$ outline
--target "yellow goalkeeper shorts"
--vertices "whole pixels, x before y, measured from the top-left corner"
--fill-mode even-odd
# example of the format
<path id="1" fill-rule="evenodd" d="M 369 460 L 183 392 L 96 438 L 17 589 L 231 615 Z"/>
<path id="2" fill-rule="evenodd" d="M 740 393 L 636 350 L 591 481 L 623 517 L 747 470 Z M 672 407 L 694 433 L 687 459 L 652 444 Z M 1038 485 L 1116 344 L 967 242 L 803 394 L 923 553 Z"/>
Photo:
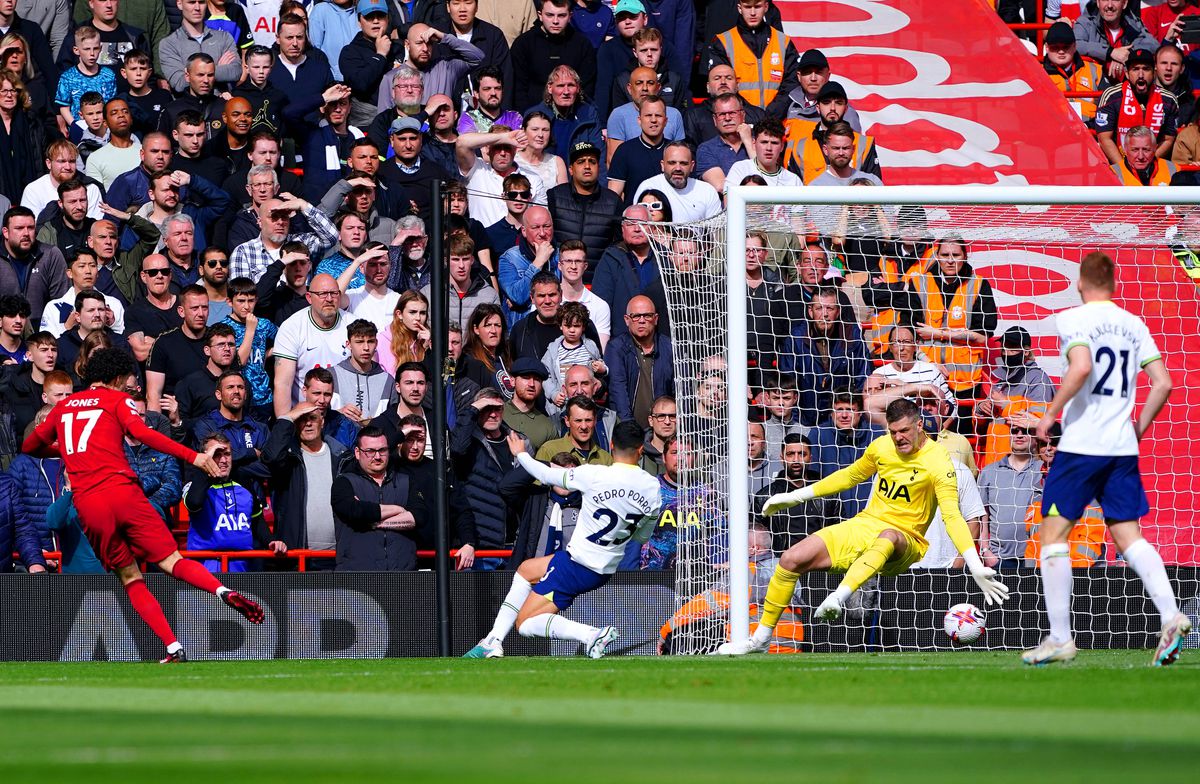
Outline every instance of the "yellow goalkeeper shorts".
<path id="1" fill-rule="evenodd" d="M 904 553 L 889 560 L 880 574 L 893 575 L 905 572 L 915 563 L 923 558 L 929 547 L 928 542 L 892 525 L 861 514 L 844 522 L 820 529 L 813 534 L 824 542 L 831 558 L 830 571 L 845 572 L 879 536 L 885 530 L 892 530 L 901 534 L 907 543 Z"/>

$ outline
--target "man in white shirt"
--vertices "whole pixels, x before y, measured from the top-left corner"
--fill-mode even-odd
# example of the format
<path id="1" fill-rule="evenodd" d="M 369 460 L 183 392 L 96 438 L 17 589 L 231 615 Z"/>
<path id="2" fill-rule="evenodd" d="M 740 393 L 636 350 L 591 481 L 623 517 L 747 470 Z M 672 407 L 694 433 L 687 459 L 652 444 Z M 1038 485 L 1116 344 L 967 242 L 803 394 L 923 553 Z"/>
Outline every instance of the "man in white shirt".
<path id="1" fill-rule="evenodd" d="M 508 129 L 497 123 L 491 133 L 468 133 L 460 135 L 455 143 L 455 152 L 460 174 L 467 179 L 470 216 L 485 226 L 490 226 L 504 218 L 507 211 L 503 198 L 503 182 L 506 177 L 519 171 L 529 179 L 532 189 L 532 203 L 546 205 L 546 188 L 537 172 L 519 165 L 515 159 L 516 149 L 526 146 L 525 131 Z M 487 147 L 485 159 L 478 157 L 476 150 Z"/>
<path id="2" fill-rule="evenodd" d="M 36 179 L 24 188 L 20 205 L 30 209 L 37 218 L 50 202 L 57 201 L 59 197 L 57 190 L 59 185 L 79 176 L 78 165 L 80 158 L 77 146 L 65 139 L 57 139 L 48 145 L 45 165 L 48 173 Z M 101 201 L 101 189 L 96 183 L 89 183 L 87 187 L 88 195 L 88 207 L 87 216 L 95 220 L 102 220 L 105 216 L 99 205 Z"/>
<path id="3" fill-rule="evenodd" d="M 310 370 L 317 367 L 332 367 L 348 357 L 346 329 L 352 317 L 337 306 L 341 293 L 334 278 L 326 274 L 317 274 L 309 284 L 306 297 L 310 307 L 294 314 L 284 321 L 279 330 L 274 347 L 275 364 L 274 405 L 276 416 L 283 416 L 300 400 L 304 376 Z"/>
<path id="4" fill-rule="evenodd" d="M 132 115 L 126 100 L 115 98 L 105 104 L 104 113 L 110 136 L 108 143 L 93 152 L 87 159 L 86 172 L 88 176 L 98 181 L 107 189 L 118 176 L 139 166 L 141 143 L 132 133 Z"/>
<path id="5" fill-rule="evenodd" d="M 653 189 L 664 193 L 671 204 L 674 222 L 691 222 L 703 220 L 718 214 L 722 208 L 720 198 L 715 189 L 706 182 L 690 178 L 695 166 L 694 155 L 690 145 L 682 141 L 668 143 L 664 150 L 662 165 L 662 173 L 643 181 L 635 195 L 634 201 L 639 200 L 643 192 Z"/>
<path id="6" fill-rule="evenodd" d="M 745 177 L 756 174 L 764 179 L 770 186 L 802 186 L 803 182 L 799 176 L 783 167 L 782 162 L 785 147 L 784 143 L 786 132 L 781 122 L 777 119 L 768 117 L 756 122 L 751 130 L 752 144 L 746 145 L 751 155 L 750 159 L 735 162 L 730 168 L 725 178 L 724 191 L 727 195 L 730 185 L 740 185 Z"/>
<path id="7" fill-rule="evenodd" d="M 395 308 L 401 295 L 387 286 L 390 270 L 389 248 L 377 243 L 370 243 L 338 277 L 338 286 L 342 293 L 339 304 L 342 309 L 349 312 L 355 319 L 364 319 L 373 323 L 381 331 L 390 326 Z M 349 289 L 349 282 L 360 268 L 365 280 L 365 286 Z"/>

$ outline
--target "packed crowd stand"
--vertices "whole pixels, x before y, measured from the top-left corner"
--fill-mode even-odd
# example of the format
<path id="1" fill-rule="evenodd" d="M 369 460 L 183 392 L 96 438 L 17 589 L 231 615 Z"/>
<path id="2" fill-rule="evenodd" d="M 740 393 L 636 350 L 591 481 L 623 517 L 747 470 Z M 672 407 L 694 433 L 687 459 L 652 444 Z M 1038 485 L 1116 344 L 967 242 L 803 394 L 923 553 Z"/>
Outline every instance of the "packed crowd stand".
<path id="1" fill-rule="evenodd" d="M 725 513 L 709 489 L 680 486 L 681 466 L 720 461 L 676 434 L 681 411 L 720 422 L 728 396 L 722 361 L 701 362 L 677 379 L 662 268 L 687 276 L 703 268 L 703 238 L 691 224 L 717 215 L 729 185 L 878 186 L 885 180 L 874 146 L 820 50 L 797 51 L 768 0 L 714 1 L 699 15 L 689 0 L 591 0 L 399 2 L 282 2 L 273 33 L 249 29 L 244 8 L 226 0 L 0 0 L 0 356 L 0 456 L 0 568 L 44 571 L 51 551 L 63 573 L 102 571 L 80 528 L 60 460 L 20 454 L 23 436 L 61 399 L 82 387 L 89 358 L 99 348 L 125 349 L 139 364 L 138 381 L 127 389 L 146 424 L 175 440 L 216 453 L 223 475 L 214 479 L 130 439 L 125 452 L 149 500 L 193 552 L 272 551 L 274 559 L 206 558 L 210 570 L 295 569 L 294 550 L 336 553 L 307 561 L 307 569 L 411 570 L 434 540 L 429 299 L 445 296 L 451 316 L 445 407 L 450 428 L 450 531 L 457 569 L 491 570 L 560 548 L 574 529 L 578 495 L 536 484 L 516 464 L 506 436 L 517 430 L 540 460 L 564 466 L 610 462 L 609 436 L 618 421 L 633 419 L 647 429 L 644 468 L 659 476 L 665 511 L 647 545 L 629 550 L 623 569 L 672 569 L 681 530 Z M 825 233 L 748 234 L 745 264 L 750 287 L 752 551 L 767 559 L 816 529 L 857 513 L 869 487 L 761 519 L 764 498 L 848 466 L 879 433 L 884 407 L 899 395 L 919 399 L 978 502 L 966 514 L 990 562 L 1007 568 L 1037 561 L 1037 496 L 1055 444 L 1034 442 L 1028 431 L 1054 387 L 1034 361 L 1029 334 L 1017 326 L 998 334 L 995 299 L 958 236 L 930 237 L 922 208 L 845 209 Z M 1114 47 L 1105 76 L 1127 91 L 1139 58 Z M 1165 161 L 1182 115 L 1173 109 L 1150 127 Z M 1084 527 L 1075 551 L 1087 563 L 1104 559 L 1103 532 Z M 444 212 L 446 261 L 428 257 L 432 210 Z M 1104 149 L 1127 149 L 1146 129 L 1120 128 Z M 431 291 L 432 264 L 446 263 L 449 292 Z M 953 552 L 935 547 L 923 565 L 951 566 Z M 444 204 L 431 203 L 432 181 L 443 181 Z"/>

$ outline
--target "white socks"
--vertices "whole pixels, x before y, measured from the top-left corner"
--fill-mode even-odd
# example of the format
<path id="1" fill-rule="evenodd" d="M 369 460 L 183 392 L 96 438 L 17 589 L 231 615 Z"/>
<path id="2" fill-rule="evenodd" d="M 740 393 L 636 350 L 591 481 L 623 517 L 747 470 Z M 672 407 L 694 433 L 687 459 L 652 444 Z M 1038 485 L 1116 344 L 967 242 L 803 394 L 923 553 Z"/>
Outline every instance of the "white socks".
<path id="1" fill-rule="evenodd" d="M 498 612 L 492 629 L 487 636 L 487 639 L 502 642 L 511 630 L 521 608 L 532 589 L 532 585 L 518 573 L 514 575 L 512 584 Z"/>
<path id="2" fill-rule="evenodd" d="M 216 590 L 216 597 L 223 599 L 225 594 L 229 593 L 233 590 L 223 585 Z"/>
<path id="3" fill-rule="evenodd" d="M 1127 548 L 1123 554 L 1126 561 L 1142 580 L 1148 595 L 1161 615 L 1163 624 L 1167 623 L 1179 612 L 1176 598 L 1160 556 L 1154 547 L 1144 539 L 1139 539 Z"/>
<path id="4" fill-rule="evenodd" d="M 1072 572 L 1070 560 L 1070 549 L 1068 543 L 1043 545 L 1041 555 L 1041 569 L 1044 595 L 1050 627 L 1050 637 L 1054 642 L 1063 643 L 1072 640 L 1071 623 Z"/>
<path id="5" fill-rule="evenodd" d="M 542 637 L 567 640 L 573 640 L 585 645 L 589 644 L 595 637 L 598 631 L 596 628 L 566 618 L 558 615 L 548 613 L 532 617 L 523 622 L 519 628 L 519 632 L 522 636 L 531 637 Z"/>

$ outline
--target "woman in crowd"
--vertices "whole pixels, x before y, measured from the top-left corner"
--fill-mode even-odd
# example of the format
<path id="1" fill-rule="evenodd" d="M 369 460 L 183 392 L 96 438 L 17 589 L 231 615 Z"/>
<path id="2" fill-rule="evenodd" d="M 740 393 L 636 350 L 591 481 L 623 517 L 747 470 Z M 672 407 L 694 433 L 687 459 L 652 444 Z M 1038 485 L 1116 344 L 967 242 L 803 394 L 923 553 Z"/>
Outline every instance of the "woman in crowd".
<path id="1" fill-rule="evenodd" d="M 534 172 L 541 178 L 543 185 L 547 190 L 567 181 L 567 170 L 562 158 L 547 149 L 551 143 L 551 120 L 545 113 L 536 110 L 528 113 L 525 117 L 522 126 L 526 133 L 528 141 L 527 145 L 516 154 L 516 160 L 519 165 Z"/>
<path id="2" fill-rule="evenodd" d="M 21 77 L 7 69 L 0 72 L 0 195 L 6 196 L 12 204 L 19 204 L 26 185 L 44 174 L 44 132 L 36 116 L 31 111 L 32 101 Z"/>
<path id="3" fill-rule="evenodd" d="M 377 360 L 386 372 L 394 376 L 396 368 L 408 361 L 425 362 L 431 336 L 428 324 L 428 299 L 418 291 L 408 290 L 401 295 L 394 309 L 392 323 L 380 334 L 377 352 Z"/>
<path id="4" fill-rule="evenodd" d="M 461 356 L 457 364 L 456 373 L 457 378 L 468 378 L 480 386 L 489 386 L 499 390 L 506 400 L 512 398 L 514 385 L 507 369 L 511 361 L 509 357 L 506 322 L 499 306 L 490 303 L 478 306 L 469 321 Z"/>

